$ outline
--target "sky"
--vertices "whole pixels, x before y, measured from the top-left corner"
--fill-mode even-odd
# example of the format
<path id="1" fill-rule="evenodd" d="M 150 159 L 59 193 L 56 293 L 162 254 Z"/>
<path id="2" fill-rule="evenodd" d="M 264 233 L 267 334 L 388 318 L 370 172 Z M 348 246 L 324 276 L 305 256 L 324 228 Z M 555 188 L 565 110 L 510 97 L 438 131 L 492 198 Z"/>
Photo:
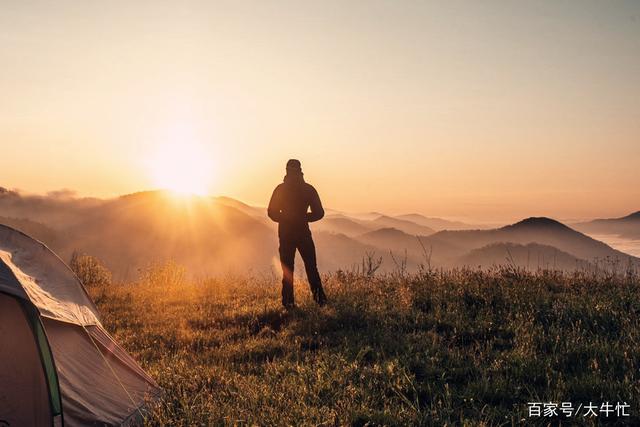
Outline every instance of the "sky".
<path id="1" fill-rule="evenodd" d="M 307 180 L 317 188 L 326 206 L 351 212 L 376 211 L 493 220 L 540 216 L 568 219 L 624 215 L 640 209 L 640 2 L 636 1 L 331 1 L 59 1 L 2 0 L 0 18 L 0 186 L 41 194 L 52 190 L 73 189 L 80 195 L 107 197 L 153 188 L 187 175 L 212 194 L 224 195 L 265 206 L 275 185 L 281 181 L 287 158 L 301 159 Z"/>

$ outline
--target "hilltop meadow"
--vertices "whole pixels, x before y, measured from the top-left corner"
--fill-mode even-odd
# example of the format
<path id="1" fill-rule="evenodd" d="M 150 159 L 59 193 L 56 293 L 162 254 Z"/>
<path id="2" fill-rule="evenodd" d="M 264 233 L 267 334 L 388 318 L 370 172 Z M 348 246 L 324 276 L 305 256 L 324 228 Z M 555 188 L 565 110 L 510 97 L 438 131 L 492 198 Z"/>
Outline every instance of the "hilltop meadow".
<path id="1" fill-rule="evenodd" d="M 330 304 L 320 309 L 313 304 L 305 282 L 296 282 L 297 309 L 287 312 L 280 307 L 278 277 L 271 275 L 251 277 L 233 276 L 191 280 L 180 265 L 169 263 L 142 269 L 136 281 L 115 284 L 80 270 L 100 311 L 104 325 L 164 389 L 163 399 L 152 405 L 145 422 L 149 425 L 453 425 L 501 425 L 562 423 L 591 425 L 599 423 L 638 425 L 640 394 L 640 278 L 634 269 L 622 274 L 604 270 L 574 273 L 547 271 L 528 272 L 513 266 L 482 270 L 435 270 L 423 268 L 412 274 L 400 269 L 390 273 L 377 273 L 375 262 L 361 268 L 324 275 Z M 629 417 L 583 417 L 529 418 L 527 402 L 571 402 L 574 406 L 608 402 L 630 403 Z"/>

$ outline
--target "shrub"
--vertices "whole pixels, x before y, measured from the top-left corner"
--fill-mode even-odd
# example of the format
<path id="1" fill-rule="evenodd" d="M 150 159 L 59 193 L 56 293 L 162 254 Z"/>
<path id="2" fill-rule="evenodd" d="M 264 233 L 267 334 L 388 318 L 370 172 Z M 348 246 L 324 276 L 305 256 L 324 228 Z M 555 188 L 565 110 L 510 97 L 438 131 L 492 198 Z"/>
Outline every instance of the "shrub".
<path id="1" fill-rule="evenodd" d="M 75 252 L 72 255 L 69 266 L 84 285 L 90 287 L 102 287 L 110 285 L 112 281 L 112 274 L 97 257 L 86 255 L 81 255 Z"/>

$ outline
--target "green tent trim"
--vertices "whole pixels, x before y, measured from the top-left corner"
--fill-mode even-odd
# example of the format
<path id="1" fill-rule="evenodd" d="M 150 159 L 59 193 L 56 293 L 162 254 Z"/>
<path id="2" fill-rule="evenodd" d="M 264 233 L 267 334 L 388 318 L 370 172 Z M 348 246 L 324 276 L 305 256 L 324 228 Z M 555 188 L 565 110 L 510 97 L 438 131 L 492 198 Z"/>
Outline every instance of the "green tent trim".
<path id="1" fill-rule="evenodd" d="M 38 348 L 41 362 L 46 376 L 49 393 L 50 404 L 53 416 L 62 416 L 62 409 L 60 389 L 57 372 L 49 344 L 44 328 L 40 319 L 39 313 L 33 304 L 18 298 L 24 311 L 34 335 L 35 340 Z"/>

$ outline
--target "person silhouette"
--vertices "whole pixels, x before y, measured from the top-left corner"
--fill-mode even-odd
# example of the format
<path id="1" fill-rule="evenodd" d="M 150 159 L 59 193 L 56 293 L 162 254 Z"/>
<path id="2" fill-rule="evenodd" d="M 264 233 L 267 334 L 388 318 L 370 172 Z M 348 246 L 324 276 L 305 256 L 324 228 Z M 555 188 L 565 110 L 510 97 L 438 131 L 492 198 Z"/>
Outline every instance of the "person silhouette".
<path id="1" fill-rule="evenodd" d="M 282 269 L 282 303 L 285 308 L 293 308 L 295 304 L 294 297 L 293 280 L 295 253 L 297 249 L 303 260 L 307 276 L 314 300 L 321 306 L 326 304 L 327 300 L 317 266 L 315 246 L 308 223 L 323 219 L 324 211 L 318 194 L 313 186 L 305 182 L 300 161 L 295 159 L 290 159 L 286 164 L 286 174 L 282 183 L 277 186 L 273 192 L 268 208 L 268 215 L 271 220 L 278 223 L 279 253 Z"/>

